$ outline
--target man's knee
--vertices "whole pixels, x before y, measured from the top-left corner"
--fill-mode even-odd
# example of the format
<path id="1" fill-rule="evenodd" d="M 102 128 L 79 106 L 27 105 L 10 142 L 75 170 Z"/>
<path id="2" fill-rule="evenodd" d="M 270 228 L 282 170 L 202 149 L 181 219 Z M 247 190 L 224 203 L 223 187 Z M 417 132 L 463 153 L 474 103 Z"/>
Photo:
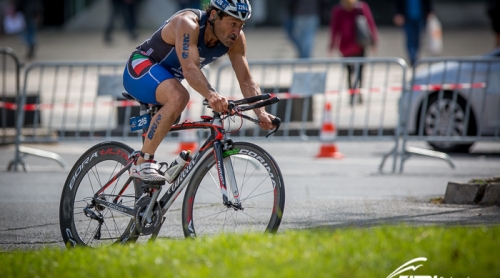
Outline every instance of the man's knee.
<path id="1" fill-rule="evenodd" d="M 164 82 L 159 85 L 157 89 L 156 98 L 159 103 L 163 105 L 167 105 L 171 106 L 173 104 L 176 108 L 179 107 L 181 112 L 189 101 L 190 97 L 189 93 L 184 86 L 179 83 L 169 82 Z"/>
<path id="2" fill-rule="evenodd" d="M 169 108 L 175 111 L 176 116 L 180 115 L 187 105 L 190 99 L 190 96 L 186 89 L 182 90 L 176 90 L 168 93 L 167 98 L 165 104 L 169 106 Z"/>

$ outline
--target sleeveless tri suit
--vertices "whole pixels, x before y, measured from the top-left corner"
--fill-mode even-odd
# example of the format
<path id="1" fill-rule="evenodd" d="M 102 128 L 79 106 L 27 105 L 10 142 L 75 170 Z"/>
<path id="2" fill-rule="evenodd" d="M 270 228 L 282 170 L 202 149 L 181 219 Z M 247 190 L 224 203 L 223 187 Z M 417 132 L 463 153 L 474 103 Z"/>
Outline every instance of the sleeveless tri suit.
<path id="1" fill-rule="evenodd" d="M 124 71 L 123 82 L 124 87 L 127 92 L 142 102 L 152 104 L 160 104 L 156 101 L 155 94 L 156 90 L 159 84 L 168 79 L 175 78 L 181 82 L 184 78 L 182 68 L 174 45 L 167 44 L 161 37 L 161 31 L 165 25 L 169 23 L 173 17 L 180 13 L 188 11 L 196 14 L 199 20 L 200 30 L 197 44 L 200 58 L 200 69 L 206 65 L 225 55 L 230 49 L 219 42 L 215 47 L 207 47 L 204 42 L 204 35 L 208 25 L 206 12 L 195 9 L 180 10 L 170 18 L 148 39 L 144 42 L 133 52 L 128 61 Z"/>

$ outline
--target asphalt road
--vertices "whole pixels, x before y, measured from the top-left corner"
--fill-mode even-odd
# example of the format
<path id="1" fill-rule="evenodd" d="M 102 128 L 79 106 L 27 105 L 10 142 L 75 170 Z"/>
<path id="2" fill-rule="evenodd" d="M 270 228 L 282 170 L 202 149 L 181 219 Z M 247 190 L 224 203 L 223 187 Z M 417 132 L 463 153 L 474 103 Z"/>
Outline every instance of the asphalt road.
<path id="1" fill-rule="evenodd" d="M 339 228 L 352 226 L 367 227 L 384 224 L 407 223 L 418 225 L 489 225 L 500 224 L 500 207 L 486 207 L 463 205 L 431 204 L 430 198 L 443 197 L 448 181 L 465 182 L 473 178 L 484 178 L 500 175 L 500 143 L 478 144 L 471 155 L 452 155 L 457 169 L 451 169 L 444 161 L 423 157 L 415 157 L 407 161 L 403 174 L 391 174 L 390 167 L 391 161 L 387 162 L 384 172 L 379 172 L 378 167 L 383 155 L 392 149 L 394 143 L 366 142 L 341 142 L 337 144 L 345 159 L 314 159 L 319 149 L 319 142 L 285 143 L 279 141 L 272 143 L 259 143 L 273 155 L 282 170 L 286 185 L 286 201 L 284 217 L 279 231 L 317 227 Z M 0 146 L 0 250 L 20 249 L 25 250 L 47 247 L 64 248 L 59 229 L 58 217 L 59 201 L 62 187 L 71 166 L 83 152 L 94 144 L 87 142 L 51 144 L 30 146 L 58 153 L 70 166 L 64 170 L 54 161 L 29 156 L 24 159 L 30 167 L 30 172 L 6 172 L 7 165 L 14 157 L 14 146 Z M 138 43 L 127 41 L 125 34 L 117 35 L 114 45 L 104 45 L 100 32 L 64 32 L 47 30 L 39 33 L 39 43 L 36 60 L 125 60 Z M 248 60 L 293 58 L 295 53 L 281 28 L 271 29 L 247 29 Z M 442 56 L 464 56 L 481 54 L 493 50 L 493 37 L 489 30 L 444 30 L 444 48 Z M 368 53 L 373 57 L 405 57 L 402 30 L 395 28 L 380 28 L 381 41 L 376 53 Z M 182 237 L 179 198 L 167 215 L 167 220 L 159 236 L 177 238 Z M 317 34 L 314 54 L 315 58 L 327 57 L 328 30 L 323 29 Z M 24 46 L 20 37 L 0 37 L 0 45 L 11 47 L 24 59 Z M 157 152 L 166 154 L 164 160 L 169 162 L 173 157 L 169 154 L 178 146 L 164 143 Z M 140 40 L 147 38 L 154 30 L 141 30 Z M 427 147 L 424 143 L 410 146 Z M 423 49 L 422 56 L 429 56 Z"/>
<path id="2" fill-rule="evenodd" d="M 415 156 L 408 161 L 402 174 L 391 174 L 389 160 L 382 173 L 377 170 L 382 156 L 393 148 L 392 142 L 358 143 L 341 142 L 336 145 L 344 155 L 344 159 L 316 159 L 315 156 L 319 150 L 319 143 L 309 143 L 257 142 L 273 155 L 282 170 L 286 186 L 286 200 L 284 217 L 279 232 L 291 229 L 304 229 L 316 227 L 326 227 L 334 229 L 345 227 L 367 227 L 385 224 L 404 223 L 415 225 L 500 225 L 500 207 L 485 207 L 470 205 L 432 204 L 430 198 L 443 197 L 448 181 L 465 182 L 473 178 L 482 178 L 500 175 L 500 145 L 483 143 L 476 145 L 472 154 L 452 156 L 457 168 L 452 170 L 443 160 Z M 25 250 L 47 247 L 64 248 L 59 230 L 58 217 L 59 201 L 62 187 L 71 166 L 83 152 L 96 142 L 79 142 L 30 146 L 43 150 L 57 152 L 70 166 L 65 169 L 53 161 L 32 156 L 25 157 L 25 162 L 31 167 L 29 172 L 6 172 L 7 163 L 14 157 L 14 146 L 0 146 L 0 154 L 3 159 L 0 163 L 0 250 L 20 249 Z M 167 214 L 167 220 L 159 237 L 182 238 L 180 207 L 182 199 L 178 198 L 171 210 Z M 164 142 L 157 153 L 163 154 L 157 159 L 168 161 L 174 157 L 170 154 L 177 148 L 176 143 Z M 409 144 L 418 147 L 427 147 L 422 144 Z M 136 149 L 140 144 L 130 143 Z"/>

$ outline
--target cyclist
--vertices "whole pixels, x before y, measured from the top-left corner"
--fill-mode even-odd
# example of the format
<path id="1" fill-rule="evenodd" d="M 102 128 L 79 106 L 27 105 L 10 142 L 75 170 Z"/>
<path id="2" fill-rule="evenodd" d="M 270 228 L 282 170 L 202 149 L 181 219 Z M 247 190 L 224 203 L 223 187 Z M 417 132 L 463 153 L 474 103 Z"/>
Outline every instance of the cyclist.
<path id="1" fill-rule="evenodd" d="M 162 181 L 166 178 L 158 172 L 159 167 L 154 160 L 154 153 L 174 122 L 186 107 L 190 97 L 188 91 L 180 82 L 185 78 L 192 88 L 208 100 L 210 106 L 217 112 L 227 112 L 228 102 L 226 98 L 218 94 L 208 81 L 201 71 L 202 67 L 227 54 L 231 62 L 244 97 L 248 97 L 261 94 L 258 84 L 252 79 L 246 58 L 246 41 L 242 28 L 251 15 L 251 7 L 248 0 L 211 0 L 205 11 L 194 9 L 181 10 L 168 19 L 151 37 L 139 46 L 132 54 L 125 68 L 123 80 L 124 88 L 133 96 L 141 102 L 163 106 L 153 118 L 146 136 L 139 158 L 130 170 L 130 175 L 146 181 Z M 266 112 L 264 108 L 254 110 L 260 122 L 260 127 L 265 130 L 273 129 L 272 120 L 274 116 Z"/>

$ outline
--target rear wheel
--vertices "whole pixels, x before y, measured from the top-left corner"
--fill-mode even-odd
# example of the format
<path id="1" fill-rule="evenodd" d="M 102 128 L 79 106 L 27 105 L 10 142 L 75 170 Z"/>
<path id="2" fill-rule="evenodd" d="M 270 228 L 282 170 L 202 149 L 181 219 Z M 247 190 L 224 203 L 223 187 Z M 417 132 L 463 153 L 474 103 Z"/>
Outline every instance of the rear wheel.
<path id="1" fill-rule="evenodd" d="M 453 103 L 453 92 L 445 92 L 441 99 L 439 98 L 438 94 L 435 94 L 429 98 L 429 102 L 424 119 L 424 134 L 428 136 L 459 137 L 465 135 L 471 136 L 476 134 L 476 126 L 473 113 L 470 111 L 468 123 L 466 120 L 466 102 L 461 98 L 457 96 L 457 103 Z M 443 152 L 457 152 L 464 153 L 468 152 L 470 147 L 475 143 L 462 143 L 439 141 L 441 142 L 428 142 L 435 150 Z M 464 133 L 466 128 L 468 133 Z"/>
<path id="2" fill-rule="evenodd" d="M 277 232 L 283 215 L 285 198 L 284 182 L 279 168 L 273 158 L 263 149 L 253 144 L 241 142 L 233 144 L 233 148 L 224 152 L 224 161 L 226 172 L 226 180 L 228 180 L 227 164 L 231 163 L 239 192 L 240 204 L 235 201 L 233 194 L 228 186 L 229 200 L 233 206 L 224 206 L 222 198 L 222 194 L 219 188 L 219 181 L 217 167 L 214 156 L 208 156 L 201 164 L 194 174 L 187 188 L 184 198 L 182 216 L 184 236 L 191 237 L 224 233 L 267 232 Z"/>
<path id="3" fill-rule="evenodd" d="M 104 246 L 124 242 L 135 242 L 137 238 L 137 232 L 132 218 L 97 204 L 93 200 L 94 194 L 105 184 L 129 163 L 128 155 L 134 150 L 126 145 L 118 142 L 105 142 L 96 145 L 88 150 L 76 163 L 70 172 L 64 186 L 61 197 L 59 216 L 60 220 L 60 227 L 63 239 L 67 247 L 73 247 L 78 245 L 96 247 Z M 128 170 L 120 176 L 98 197 L 109 202 L 115 202 L 122 205 L 133 208 L 136 200 L 142 195 L 141 185 L 137 185 L 132 181 L 128 186 L 124 187 L 129 178 Z M 114 199 L 119 195 L 118 200 Z"/>

